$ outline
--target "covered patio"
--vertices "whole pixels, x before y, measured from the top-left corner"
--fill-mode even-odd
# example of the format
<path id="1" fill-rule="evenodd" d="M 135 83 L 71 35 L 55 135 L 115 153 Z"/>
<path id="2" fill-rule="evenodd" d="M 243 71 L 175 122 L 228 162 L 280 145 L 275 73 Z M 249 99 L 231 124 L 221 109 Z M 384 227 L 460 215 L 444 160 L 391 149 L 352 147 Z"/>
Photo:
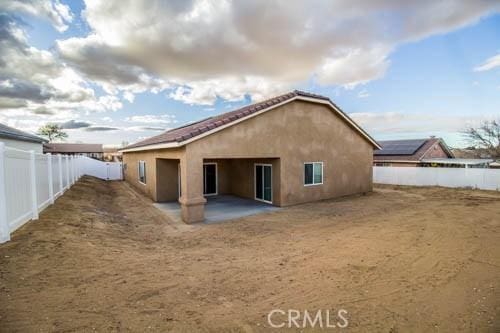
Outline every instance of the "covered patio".
<path id="1" fill-rule="evenodd" d="M 218 195 L 216 196 L 208 196 L 205 206 L 205 219 L 204 223 L 216 223 L 248 216 L 258 214 L 279 210 L 280 208 L 266 203 L 239 197 L 232 195 Z M 154 203 L 153 205 L 170 217 L 174 222 L 182 222 L 181 213 L 181 206 L 178 201 L 169 201 L 171 202 Z"/>
<path id="2" fill-rule="evenodd" d="M 174 220 L 179 218 L 190 223 L 206 221 L 211 222 L 231 219 L 254 214 L 273 206 L 280 206 L 280 159 L 267 157 L 257 158 L 209 158 L 199 159 L 196 164 L 183 158 L 163 158 L 156 158 L 154 197 L 158 207 L 169 213 Z"/>

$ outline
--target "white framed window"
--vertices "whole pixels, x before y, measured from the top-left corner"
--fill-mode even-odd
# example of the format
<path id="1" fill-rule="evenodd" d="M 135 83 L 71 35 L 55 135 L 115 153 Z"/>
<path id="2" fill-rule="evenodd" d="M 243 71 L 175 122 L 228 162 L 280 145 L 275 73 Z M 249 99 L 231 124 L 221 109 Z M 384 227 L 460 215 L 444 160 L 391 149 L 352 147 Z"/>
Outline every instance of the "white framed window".
<path id="1" fill-rule="evenodd" d="M 319 185 L 323 184 L 323 162 L 308 162 L 304 163 L 304 186 Z"/>
<path id="2" fill-rule="evenodd" d="M 138 164 L 138 178 L 140 183 L 145 184 L 146 184 L 146 174 L 145 161 L 139 161 Z"/>

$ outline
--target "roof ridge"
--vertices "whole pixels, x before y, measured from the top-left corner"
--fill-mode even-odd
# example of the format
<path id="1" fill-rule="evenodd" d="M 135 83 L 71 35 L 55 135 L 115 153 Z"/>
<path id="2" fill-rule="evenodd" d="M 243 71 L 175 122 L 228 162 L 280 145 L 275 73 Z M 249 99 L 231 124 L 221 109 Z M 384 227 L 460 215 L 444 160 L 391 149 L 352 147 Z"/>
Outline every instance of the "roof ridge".
<path id="1" fill-rule="evenodd" d="M 124 150 L 146 146 L 177 142 L 177 144 L 217 128 L 233 122 L 237 120 L 281 104 L 297 97 L 302 97 L 326 101 L 349 122 L 354 123 L 354 121 L 338 107 L 328 97 L 299 90 L 292 91 L 238 108 L 231 111 L 226 112 L 169 130 L 157 135 L 132 144 L 121 149 Z M 353 126 L 369 139 L 374 145 L 378 147 L 375 140 L 368 135 L 364 130 L 357 125 Z"/>
<path id="2" fill-rule="evenodd" d="M 316 94 L 300 90 L 295 89 L 293 92 L 294 93 L 297 95 L 308 97 L 318 98 L 328 100 L 330 100 L 330 98 L 326 96 L 318 94 Z"/>

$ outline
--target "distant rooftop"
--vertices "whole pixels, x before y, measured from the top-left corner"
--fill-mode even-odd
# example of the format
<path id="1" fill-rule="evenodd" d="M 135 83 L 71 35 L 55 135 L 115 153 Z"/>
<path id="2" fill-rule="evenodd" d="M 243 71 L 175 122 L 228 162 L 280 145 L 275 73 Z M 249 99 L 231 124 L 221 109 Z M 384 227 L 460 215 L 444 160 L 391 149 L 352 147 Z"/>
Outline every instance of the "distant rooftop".
<path id="1" fill-rule="evenodd" d="M 377 142 L 382 146 L 381 150 L 374 151 L 374 155 L 378 156 L 381 155 L 412 155 L 421 147 L 426 143 L 428 139 L 413 139 L 409 140 L 400 140 L 380 141 Z"/>
<path id="2" fill-rule="evenodd" d="M 103 148 L 102 144 L 91 144 L 69 143 L 45 143 L 44 146 L 44 152 L 49 153 L 103 153 Z"/>
<path id="3" fill-rule="evenodd" d="M 442 139 L 434 137 L 429 137 L 431 138 L 400 140 L 378 141 L 382 148 L 383 149 L 374 151 L 374 162 L 395 161 L 413 161 L 417 162 L 422 160 L 429 149 L 438 142 L 448 157 L 453 158 L 454 156 Z"/>
<path id="4" fill-rule="evenodd" d="M 30 142 L 39 143 L 47 142 L 47 140 L 43 138 L 37 136 L 8 126 L 0 123 L 0 137 L 2 137 L 17 140 Z"/>

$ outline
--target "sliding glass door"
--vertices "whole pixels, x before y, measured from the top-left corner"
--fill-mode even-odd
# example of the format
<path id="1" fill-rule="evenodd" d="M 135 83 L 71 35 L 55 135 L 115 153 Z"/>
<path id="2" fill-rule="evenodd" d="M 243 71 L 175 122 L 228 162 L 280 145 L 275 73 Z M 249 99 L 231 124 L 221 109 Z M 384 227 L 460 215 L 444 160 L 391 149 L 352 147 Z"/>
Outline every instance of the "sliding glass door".
<path id="1" fill-rule="evenodd" d="M 255 164 L 255 199 L 261 201 L 272 203 L 272 165 L 268 164 Z"/>

